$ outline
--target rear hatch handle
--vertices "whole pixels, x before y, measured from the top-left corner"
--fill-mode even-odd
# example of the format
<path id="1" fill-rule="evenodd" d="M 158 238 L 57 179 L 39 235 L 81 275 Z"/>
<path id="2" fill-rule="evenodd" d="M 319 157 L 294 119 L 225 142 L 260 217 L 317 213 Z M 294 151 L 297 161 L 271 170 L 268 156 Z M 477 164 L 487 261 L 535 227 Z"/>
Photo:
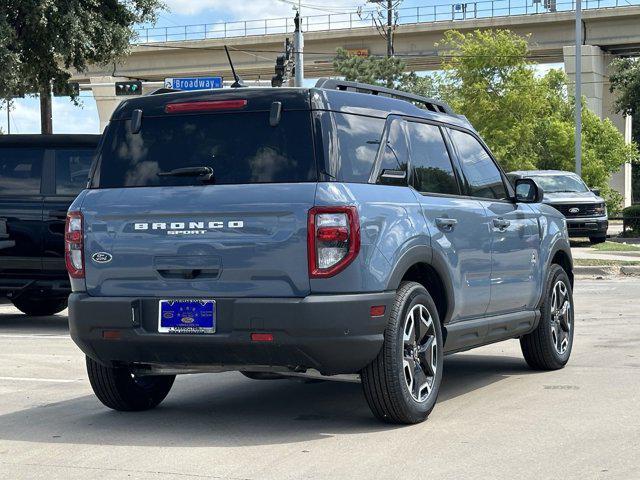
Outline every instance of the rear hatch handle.
<path id="1" fill-rule="evenodd" d="M 154 258 L 154 267 L 157 273 L 164 278 L 169 279 L 214 279 L 219 277 L 222 269 L 221 260 L 219 256 L 203 255 L 186 255 L 184 256 L 160 256 Z"/>

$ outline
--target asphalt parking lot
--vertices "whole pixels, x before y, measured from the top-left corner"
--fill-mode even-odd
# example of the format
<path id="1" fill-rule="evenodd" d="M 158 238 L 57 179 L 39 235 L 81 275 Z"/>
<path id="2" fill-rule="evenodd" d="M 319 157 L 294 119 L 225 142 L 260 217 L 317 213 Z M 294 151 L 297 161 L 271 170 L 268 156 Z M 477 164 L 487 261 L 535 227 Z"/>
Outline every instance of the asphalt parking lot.
<path id="1" fill-rule="evenodd" d="M 0 307 L 0 479 L 164 479 L 187 478 L 239 479 L 360 479 L 430 478 L 525 479 L 533 478 L 590 479 L 640 479 L 640 279 L 579 280 L 576 286 L 576 335 L 571 363 L 562 371 L 540 373 L 528 370 L 515 340 L 448 357 L 445 361 L 445 375 L 438 404 L 427 422 L 407 428 L 380 424 L 371 415 L 358 384 L 292 380 L 254 381 L 235 373 L 180 376 L 166 401 L 157 410 L 140 413 L 121 413 L 106 410 L 93 395 L 84 372 L 84 357 L 68 337 L 65 313 L 52 317 L 29 319 L 7 304 Z"/>

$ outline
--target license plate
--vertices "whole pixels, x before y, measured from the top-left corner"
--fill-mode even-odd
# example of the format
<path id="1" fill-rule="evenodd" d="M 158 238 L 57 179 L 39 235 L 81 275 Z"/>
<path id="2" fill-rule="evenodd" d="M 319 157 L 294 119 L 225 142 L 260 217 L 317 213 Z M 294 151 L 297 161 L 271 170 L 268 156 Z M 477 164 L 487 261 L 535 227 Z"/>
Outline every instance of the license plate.
<path id="1" fill-rule="evenodd" d="M 215 300 L 180 299 L 182 300 L 160 300 L 159 305 L 159 316 L 158 331 L 161 333 L 208 334 L 215 333 L 216 327 L 216 304 Z"/>

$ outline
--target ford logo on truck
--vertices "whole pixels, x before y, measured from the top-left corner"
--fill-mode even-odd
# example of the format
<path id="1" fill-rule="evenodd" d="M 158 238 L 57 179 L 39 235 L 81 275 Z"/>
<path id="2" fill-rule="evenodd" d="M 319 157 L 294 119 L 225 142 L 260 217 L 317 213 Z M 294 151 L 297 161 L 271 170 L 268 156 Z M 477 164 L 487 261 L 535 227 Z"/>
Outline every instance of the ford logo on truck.
<path id="1" fill-rule="evenodd" d="M 94 262 L 97 263 L 101 264 L 108 263 L 113 259 L 112 255 L 106 252 L 95 252 L 91 257 Z"/>
<path id="2" fill-rule="evenodd" d="M 186 221 L 164 222 L 137 222 L 133 223 L 133 230 L 137 232 L 166 232 L 167 235 L 200 235 L 208 232 L 226 228 L 234 229 L 239 228 L 243 228 L 244 224 L 243 220 L 231 220 L 229 221 Z"/>

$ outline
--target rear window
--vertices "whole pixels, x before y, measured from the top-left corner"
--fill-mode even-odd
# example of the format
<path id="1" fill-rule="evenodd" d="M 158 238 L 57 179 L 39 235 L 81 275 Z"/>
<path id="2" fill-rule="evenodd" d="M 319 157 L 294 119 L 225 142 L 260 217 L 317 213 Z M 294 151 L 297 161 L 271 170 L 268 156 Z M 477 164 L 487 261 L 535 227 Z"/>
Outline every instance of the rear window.
<path id="1" fill-rule="evenodd" d="M 27 195 L 40 194 L 42 165 L 44 149 L 38 148 L 24 148 L 16 147 L 14 148 L 0 148 L 0 195 Z"/>
<path id="2" fill-rule="evenodd" d="M 109 126 L 99 159 L 99 167 L 92 183 L 94 187 L 107 188 L 153 186 L 201 185 L 204 181 L 195 176 L 162 176 L 158 174 L 180 168 L 193 167 L 212 167 L 214 177 L 206 183 L 225 184 L 280 183 L 313 181 L 317 180 L 310 111 L 284 111 L 279 125 L 272 127 L 269 123 L 269 112 L 246 112 L 240 113 L 143 117 L 140 133 L 131 133 L 129 120 L 114 121 Z"/>
<path id="3" fill-rule="evenodd" d="M 86 149 L 76 148 L 74 149 L 57 149 L 54 151 L 55 157 L 55 172 L 56 194 L 61 195 L 76 195 L 86 187 L 89 175 L 90 168 L 94 157 L 95 149 L 91 148 Z"/>

